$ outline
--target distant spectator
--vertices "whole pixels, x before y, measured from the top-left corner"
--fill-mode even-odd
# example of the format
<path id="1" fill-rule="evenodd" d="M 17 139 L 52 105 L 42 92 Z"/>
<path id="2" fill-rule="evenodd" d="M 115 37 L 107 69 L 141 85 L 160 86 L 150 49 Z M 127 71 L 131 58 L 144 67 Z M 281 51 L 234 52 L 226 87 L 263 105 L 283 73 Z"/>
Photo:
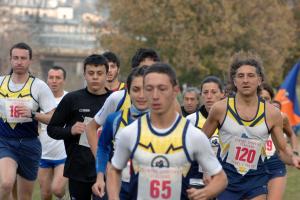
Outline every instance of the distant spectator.
<path id="1" fill-rule="evenodd" d="M 183 106 L 181 107 L 182 113 L 182 114 L 185 118 L 186 116 L 193 113 L 197 111 L 200 103 L 199 99 L 199 95 L 200 91 L 197 88 L 193 87 L 189 87 L 184 91 L 183 96 Z"/>

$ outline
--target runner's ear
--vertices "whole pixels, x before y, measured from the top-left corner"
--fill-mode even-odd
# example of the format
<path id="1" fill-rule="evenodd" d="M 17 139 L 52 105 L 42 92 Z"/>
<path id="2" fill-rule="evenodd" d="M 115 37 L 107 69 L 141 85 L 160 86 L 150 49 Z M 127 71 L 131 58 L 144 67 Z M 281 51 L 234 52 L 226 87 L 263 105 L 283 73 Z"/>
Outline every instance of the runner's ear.
<path id="1" fill-rule="evenodd" d="M 174 91 L 177 95 L 180 91 L 180 89 L 178 85 L 177 85 L 175 86 L 174 87 Z"/>

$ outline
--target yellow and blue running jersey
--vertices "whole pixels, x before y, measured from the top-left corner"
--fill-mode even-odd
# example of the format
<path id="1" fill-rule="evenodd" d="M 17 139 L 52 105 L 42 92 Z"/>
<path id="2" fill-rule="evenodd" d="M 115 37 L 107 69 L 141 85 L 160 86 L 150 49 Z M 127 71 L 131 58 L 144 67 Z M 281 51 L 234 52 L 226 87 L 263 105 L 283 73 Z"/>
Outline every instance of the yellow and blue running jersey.
<path id="1" fill-rule="evenodd" d="M 163 134 L 156 131 L 151 125 L 149 115 L 147 114 L 138 119 L 138 136 L 137 141 L 132 153 L 132 165 L 134 174 L 131 178 L 131 183 L 133 188 L 133 196 L 141 194 L 144 191 L 148 191 L 146 187 L 142 186 L 148 181 L 155 181 L 155 176 L 149 175 L 149 171 L 155 171 L 162 177 L 166 176 L 167 178 L 171 174 L 176 174 L 170 178 L 175 178 L 176 181 L 172 180 L 171 183 L 173 192 L 179 193 L 175 196 L 181 199 L 187 199 L 186 192 L 189 181 L 189 175 L 191 164 L 191 158 L 190 158 L 185 145 L 185 140 L 186 132 L 189 122 L 189 121 L 184 118 L 179 116 L 172 128 L 167 131 Z"/>
<path id="2" fill-rule="evenodd" d="M 8 123 L 5 116 L 2 113 L 0 121 L 0 127 L 1 131 L 0 135 L 6 137 L 14 137 L 18 138 L 29 137 L 36 137 L 38 133 L 37 132 L 37 121 L 33 120 L 32 122 L 18 123 Z M 18 91 L 11 91 L 9 88 L 9 83 L 11 80 L 11 75 L 6 75 L 8 76 L 5 76 L 0 86 L 0 98 L 1 102 L 5 102 L 6 99 L 17 99 L 21 98 L 24 99 L 28 99 L 32 101 L 37 101 L 33 98 L 32 94 L 32 90 L 31 92 L 32 85 L 35 79 L 34 77 L 30 76 L 22 88 Z"/>
<path id="3" fill-rule="evenodd" d="M 150 123 L 149 115 L 143 115 L 139 120 L 139 131 L 137 143 L 133 152 L 133 163 L 139 163 L 139 165 L 153 166 L 157 166 L 158 163 L 152 163 L 153 158 L 158 155 L 163 155 L 168 158 L 168 162 L 169 166 L 176 166 L 181 167 L 185 166 L 186 170 L 184 171 L 188 171 L 190 166 L 190 160 L 189 156 L 186 151 L 185 144 L 185 134 L 188 123 L 186 119 L 182 117 L 179 117 L 172 128 L 165 134 L 162 135 L 156 132 Z M 135 167 L 135 172 L 138 172 L 138 166 Z"/>
<path id="4" fill-rule="evenodd" d="M 219 159 L 222 164 L 225 171 L 230 171 L 241 175 L 252 174 L 261 174 L 265 173 L 262 161 L 265 159 L 265 149 L 264 145 L 267 140 L 269 136 L 269 131 L 268 127 L 266 123 L 265 114 L 265 102 L 259 98 L 257 111 L 255 117 L 251 120 L 247 121 L 242 119 L 239 115 L 236 109 L 235 102 L 235 97 L 228 97 L 227 106 L 227 111 L 223 122 L 220 126 L 219 133 L 220 151 L 219 149 L 218 155 Z"/>
<path id="5" fill-rule="evenodd" d="M 215 153 L 216 153 L 219 147 L 219 131 L 217 128 L 211 137 L 210 140 L 210 142 L 212 147 Z M 204 124 L 206 120 L 206 118 L 201 112 L 201 110 L 199 110 L 199 111 L 195 113 L 196 117 L 195 122 L 195 126 L 199 128 L 200 129 L 202 129 Z"/>
<path id="6" fill-rule="evenodd" d="M 129 95 L 127 90 L 125 90 L 125 92 L 122 98 L 117 107 L 116 111 L 122 110 L 129 109 L 131 105 L 131 102 L 130 95 Z"/>
<path id="7" fill-rule="evenodd" d="M 123 82 L 122 81 L 119 85 L 118 90 L 121 90 L 126 89 L 126 84 Z"/>
<path id="8" fill-rule="evenodd" d="M 5 76 L 1 84 L 0 89 L 0 98 L 28 98 L 33 99 L 33 98 L 31 94 L 31 87 L 33 82 L 35 78 L 31 76 L 29 76 L 28 80 L 27 80 L 22 89 L 18 91 L 14 91 L 14 92 L 9 89 L 9 86 L 8 86 L 11 79 L 11 75 L 6 75 L 8 76 Z"/>
<path id="9" fill-rule="evenodd" d="M 129 124 L 130 114 L 130 108 L 128 108 L 123 110 L 122 109 L 120 119 L 117 126 L 115 133 L 116 134 L 120 128 L 123 128 Z"/>

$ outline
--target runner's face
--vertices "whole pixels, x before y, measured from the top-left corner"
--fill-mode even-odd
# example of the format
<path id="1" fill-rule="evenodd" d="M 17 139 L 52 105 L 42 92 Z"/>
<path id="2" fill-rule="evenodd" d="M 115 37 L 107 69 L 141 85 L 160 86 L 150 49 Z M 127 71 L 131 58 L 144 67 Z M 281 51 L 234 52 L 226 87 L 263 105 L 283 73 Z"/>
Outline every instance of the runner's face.
<path id="1" fill-rule="evenodd" d="M 214 103 L 220 100 L 224 97 L 224 94 L 220 89 L 217 83 L 211 82 L 207 82 L 209 83 L 204 83 L 202 86 L 201 98 L 202 98 L 204 105 L 207 111 L 209 112 L 211 107 L 212 107 Z"/>
<path id="2" fill-rule="evenodd" d="M 172 107 L 175 98 L 179 90 L 178 86 L 173 86 L 168 75 L 160 73 L 156 73 L 154 72 L 146 75 L 144 79 L 145 96 L 146 96 L 148 102 L 149 108 L 150 108 L 152 113 L 159 114 L 164 114 L 167 112 L 169 112 Z"/>
<path id="3" fill-rule="evenodd" d="M 246 96 L 250 96 L 256 94 L 257 90 L 257 89 L 261 83 L 261 77 L 257 74 L 256 69 L 255 67 L 248 65 L 243 65 L 237 69 L 236 74 L 234 78 L 234 83 L 237 89 L 237 93 L 240 93 Z"/>
<path id="4" fill-rule="evenodd" d="M 260 97 L 266 101 L 269 102 L 271 102 L 272 99 L 271 98 L 270 93 L 266 90 L 263 89 L 260 94 Z"/>
<path id="5" fill-rule="evenodd" d="M 53 93 L 55 93 L 62 92 L 64 87 L 65 82 L 63 74 L 63 71 L 59 69 L 59 70 L 50 69 L 48 72 L 47 83 Z"/>
<path id="6" fill-rule="evenodd" d="M 31 60 L 29 55 L 29 51 L 25 49 L 21 49 L 15 48 L 12 51 L 10 61 L 11 61 L 11 65 L 14 73 L 19 74 L 23 74 L 28 73 L 30 64 L 31 64 Z"/>
<path id="7" fill-rule="evenodd" d="M 134 77 L 131 84 L 130 91 L 130 98 L 133 104 L 137 109 L 142 111 L 147 109 L 148 107 L 147 99 L 146 98 L 144 94 L 143 81 L 143 77 L 141 76 L 137 76 L 139 77 Z"/>
<path id="8" fill-rule="evenodd" d="M 107 80 L 108 82 L 112 82 L 117 79 L 119 73 L 119 69 L 116 64 L 117 63 L 109 62 L 108 61 L 109 66 L 109 70 L 107 76 Z"/>
<path id="9" fill-rule="evenodd" d="M 199 102 L 197 96 L 198 95 L 194 92 L 186 92 L 184 96 L 183 103 L 184 108 L 186 112 L 191 113 L 195 112 L 198 106 Z"/>
<path id="10" fill-rule="evenodd" d="M 86 68 L 86 70 L 84 74 L 85 79 L 87 83 L 87 88 L 88 86 L 89 91 L 96 92 L 105 88 L 105 82 L 107 77 L 105 67 L 104 65 L 97 65 L 99 66 L 93 65 L 87 65 Z"/>

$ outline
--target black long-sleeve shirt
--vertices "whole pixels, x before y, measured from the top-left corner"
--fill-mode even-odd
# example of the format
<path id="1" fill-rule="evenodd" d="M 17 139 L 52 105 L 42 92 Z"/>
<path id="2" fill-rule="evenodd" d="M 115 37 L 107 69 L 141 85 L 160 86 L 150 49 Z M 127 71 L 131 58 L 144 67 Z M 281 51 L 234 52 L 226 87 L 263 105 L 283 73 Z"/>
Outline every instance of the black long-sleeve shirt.
<path id="1" fill-rule="evenodd" d="M 61 101 L 57 107 L 49 124 L 47 130 L 49 136 L 55 139 L 62 139 L 64 140 L 67 156 L 64 171 L 64 176 L 78 181 L 87 182 L 94 182 L 96 179 L 95 160 L 90 148 L 80 145 L 79 144 L 80 135 L 72 135 L 71 131 L 71 127 L 77 122 L 83 122 L 85 117 L 89 117 L 93 118 L 94 116 L 103 105 L 106 99 L 110 94 L 111 92 L 107 91 L 107 93 L 101 95 L 97 95 L 90 93 L 87 88 L 68 93 Z"/>

